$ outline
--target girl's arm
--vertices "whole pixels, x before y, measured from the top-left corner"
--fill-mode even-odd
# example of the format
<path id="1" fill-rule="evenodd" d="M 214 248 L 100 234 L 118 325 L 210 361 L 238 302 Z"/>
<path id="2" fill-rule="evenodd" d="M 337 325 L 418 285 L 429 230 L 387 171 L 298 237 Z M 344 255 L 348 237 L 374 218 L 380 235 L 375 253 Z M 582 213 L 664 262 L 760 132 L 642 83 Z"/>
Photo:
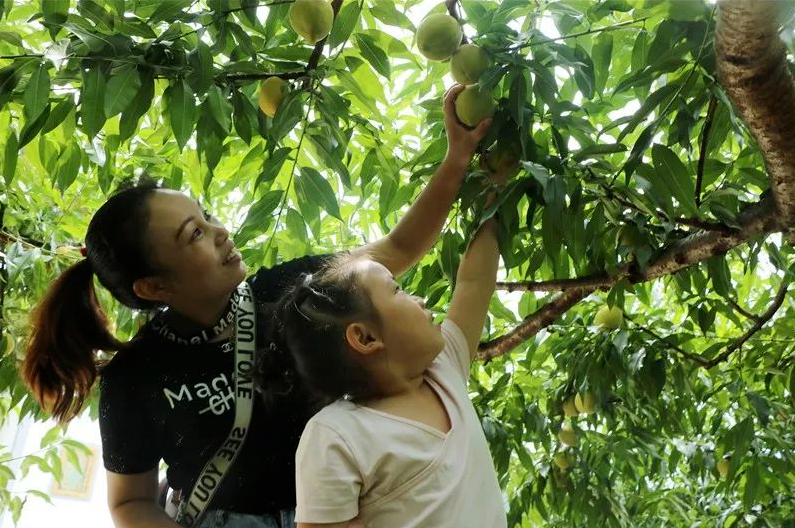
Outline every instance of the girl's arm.
<path id="1" fill-rule="evenodd" d="M 491 297 L 495 289 L 499 252 L 497 240 L 497 223 L 492 217 L 482 225 L 474 237 L 462 259 L 458 270 L 456 283 L 447 317 L 457 324 L 465 336 L 470 354 L 470 362 L 475 357 Z"/>
<path id="2" fill-rule="evenodd" d="M 436 241 L 462 183 L 464 172 L 469 165 L 477 144 L 487 133 L 491 120 L 483 120 L 474 131 L 466 129 L 458 121 L 455 115 L 454 101 L 464 87 L 460 85 L 454 85 L 446 94 L 444 100 L 445 125 L 448 141 L 448 151 L 445 159 L 436 171 L 431 180 L 395 227 L 383 238 L 357 249 L 354 253 L 361 252 L 388 268 L 397 277 L 422 258 Z"/>

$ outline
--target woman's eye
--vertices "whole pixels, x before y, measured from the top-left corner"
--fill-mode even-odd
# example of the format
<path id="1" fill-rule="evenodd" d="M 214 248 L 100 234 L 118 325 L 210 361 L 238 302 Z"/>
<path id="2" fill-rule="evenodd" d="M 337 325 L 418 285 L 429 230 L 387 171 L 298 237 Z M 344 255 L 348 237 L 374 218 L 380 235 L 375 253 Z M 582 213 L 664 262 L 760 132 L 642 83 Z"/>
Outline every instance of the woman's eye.
<path id="1" fill-rule="evenodd" d="M 191 238 L 191 240 L 196 240 L 202 233 L 201 229 L 197 228 L 193 231 Z"/>

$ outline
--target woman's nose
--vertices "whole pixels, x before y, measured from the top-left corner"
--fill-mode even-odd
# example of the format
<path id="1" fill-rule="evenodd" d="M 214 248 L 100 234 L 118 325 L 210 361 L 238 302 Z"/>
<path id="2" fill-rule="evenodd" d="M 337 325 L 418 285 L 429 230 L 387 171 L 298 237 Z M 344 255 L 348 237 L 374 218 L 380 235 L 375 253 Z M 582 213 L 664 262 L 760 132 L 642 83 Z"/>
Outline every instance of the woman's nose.
<path id="1" fill-rule="evenodd" d="M 230 234 L 228 230 L 225 226 L 221 225 L 215 226 L 216 230 L 216 239 L 219 245 L 223 243 L 228 239 Z"/>

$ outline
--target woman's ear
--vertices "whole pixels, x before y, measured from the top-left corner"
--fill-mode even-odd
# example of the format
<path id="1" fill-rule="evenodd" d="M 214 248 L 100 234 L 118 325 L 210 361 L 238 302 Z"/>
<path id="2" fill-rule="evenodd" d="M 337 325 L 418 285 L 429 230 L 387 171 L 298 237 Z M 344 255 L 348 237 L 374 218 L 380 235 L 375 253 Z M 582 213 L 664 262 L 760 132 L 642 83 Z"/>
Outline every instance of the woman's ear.
<path id="1" fill-rule="evenodd" d="M 368 355 L 379 351 L 384 348 L 384 344 L 373 327 L 361 322 L 357 322 L 348 324 L 345 330 L 345 337 L 348 344 L 354 351 L 364 355 Z"/>
<path id="2" fill-rule="evenodd" d="M 166 287 L 162 280 L 156 277 L 145 277 L 134 281 L 133 288 L 134 293 L 141 299 L 163 303 L 167 303 L 169 295 Z"/>

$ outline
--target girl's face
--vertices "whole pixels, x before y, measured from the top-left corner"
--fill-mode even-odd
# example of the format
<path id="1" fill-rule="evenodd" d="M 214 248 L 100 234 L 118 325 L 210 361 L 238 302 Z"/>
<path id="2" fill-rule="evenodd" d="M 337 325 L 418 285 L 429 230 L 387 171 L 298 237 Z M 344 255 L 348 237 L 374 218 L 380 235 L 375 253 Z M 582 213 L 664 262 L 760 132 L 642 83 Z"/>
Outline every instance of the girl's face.
<path id="1" fill-rule="evenodd" d="M 246 268 L 225 227 L 200 206 L 198 202 L 181 193 L 168 190 L 156 190 L 149 200 L 150 214 L 147 239 L 155 266 L 163 271 L 163 275 L 158 278 L 160 291 L 164 297 L 160 300 L 177 309 L 197 303 L 223 302 L 240 282 L 245 279 Z"/>
<path id="2" fill-rule="evenodd" d="M 444 346 L 440 325 L 434 323 L 432 312 L 426 309 L 422 298 L 403 291 L 387 268 L 371 260 L 363 260 L 356 263 L 358 281 L 368 294 L 378 317 L 379 327 L 377 331 L 387 353 L 390 364 L 398 363 L 403 366 L 406 374 L 413 376 L 421 374 L 442 350 Z"/>

